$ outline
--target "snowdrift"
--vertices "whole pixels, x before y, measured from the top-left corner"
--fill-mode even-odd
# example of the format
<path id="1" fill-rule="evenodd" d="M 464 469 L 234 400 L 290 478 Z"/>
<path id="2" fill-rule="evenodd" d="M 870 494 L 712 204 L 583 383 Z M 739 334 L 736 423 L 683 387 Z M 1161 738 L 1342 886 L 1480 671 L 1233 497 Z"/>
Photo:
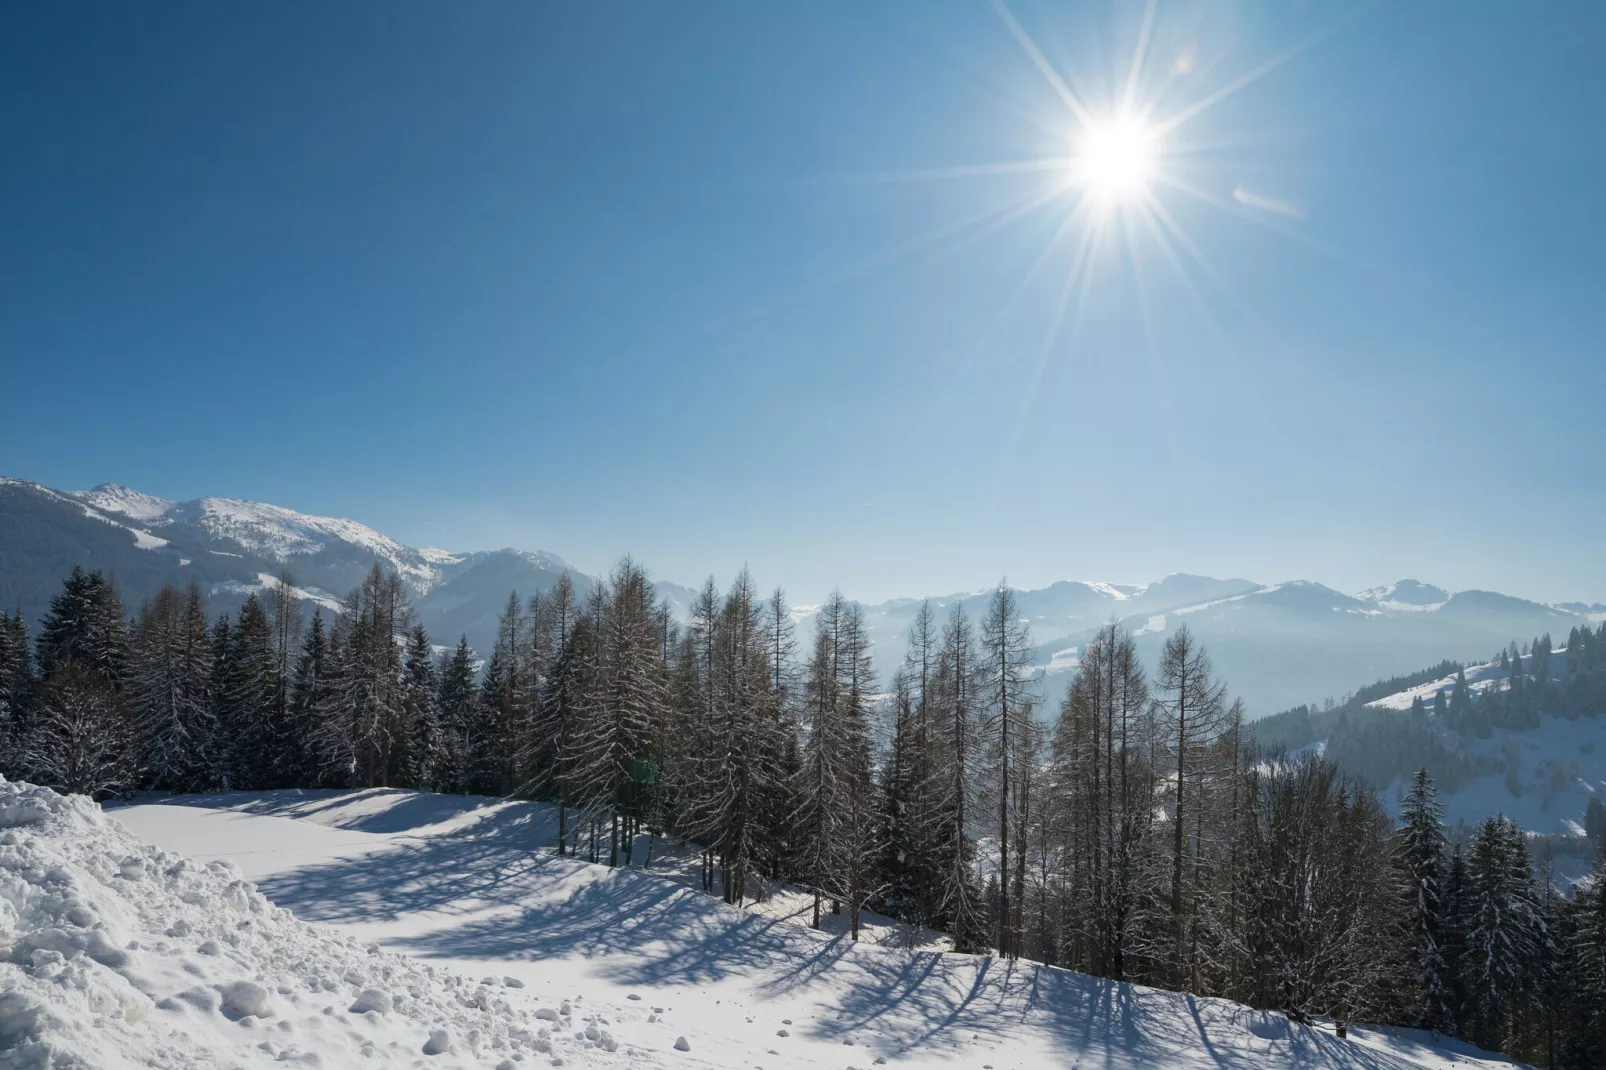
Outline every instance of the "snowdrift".
<path id="1" fill-rule="evenodd" d="M 578 1022 L 570 1005 L 539 1007 L 517 979 L 469 979 L 305 922 L 267 901 L 230 861 L 197 862 L 138 842 L 127 829 L 86 799 L 0 778 L 0 1066 L 84 1070 L 156 1067 L 172 1070 L 269 1066 L 497 1068 L 556 1064 L 588 1050 L 606 1060 L 618 1046 L 599 1017 Z"/>

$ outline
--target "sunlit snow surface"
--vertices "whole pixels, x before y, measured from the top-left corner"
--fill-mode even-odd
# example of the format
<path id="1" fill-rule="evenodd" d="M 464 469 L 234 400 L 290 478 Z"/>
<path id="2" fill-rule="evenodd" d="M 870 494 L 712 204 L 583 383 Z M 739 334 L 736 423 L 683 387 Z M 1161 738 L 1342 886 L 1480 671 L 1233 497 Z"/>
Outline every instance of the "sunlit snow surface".
<path id="1" fill-rule="evenodd" d="M 516 978 L 460 974 L 356 940 L 348 933 L 304 921 L 268 902 L 227 859 L 198 860 L 145 844 L 86 799 L 0 779 L 0 1066 L 60 1070 L 117 1070 L 135 1067 L 193 1070 L 270 1066 L 496 1068 L 503 1070 L 595 1053 L 601 1065 L 621 1065 L 629 1056 L 595 1012 L 578 1004 L 542 1003 Z"/>
<path id="2" fill-rule="evenodd" d="M 161 800 L 113 811 L 141 838 L 204 861 L 229 856 L 273 903 L 352 936 L 473 977 L 513 977 L 540 1006 L 566 999 L 607 1020 L 620 1050 L 611 1054 L 581 1045 L 564 1056 L 573 1064 L 789 1068 L 950 1067 L 1162 1067 L 1207 1068 L 1344 1067 L 1354 1070 L 1508 1064 L 1504 1060 L 1412 1032 L 1353 1031 L 1349 1041 L 1235 1004 L 1103 982 L 1062 970 L 942 952 L 895 927 L 875 918 L 866 942 L 855 946 L 840 931 L 840 916 L 829 933 L 807 928 L 810 899 L 795 892 L 777 895 L 752 910 L 739 910 L 693 889 L 689 858 L 655 849 L 653 870 L 640 871 L 646 840 L 637 841 L 635 870 L 611 870 L 552 855 L 553 813 L 540 805 L 394 791 L 283 792 Z"/>

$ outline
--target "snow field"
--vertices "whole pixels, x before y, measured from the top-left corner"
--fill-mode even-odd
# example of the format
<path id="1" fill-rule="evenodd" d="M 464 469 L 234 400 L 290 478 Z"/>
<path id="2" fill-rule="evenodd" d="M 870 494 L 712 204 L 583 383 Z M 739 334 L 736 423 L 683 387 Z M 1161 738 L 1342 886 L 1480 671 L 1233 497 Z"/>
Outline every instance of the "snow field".
<path id="1" fill-rule="evenodd" d="M 618 1053 L 576 1047 L 588 1059 L 646 1066 L 779 1070 L 870 1070 L 875 1067 L 983 1070 L 1180 1068 L 1184 1070 L 1400 1070 L 1511 1065 L 1499 1057 L 1409 1030 L 1352 1029 L 1350 1039 L 1237 1004 L 1111 982 L 1041 965 L 897 946 L 903 933 L 887 928 L 880 946 L 854 945 L 839 933 L 811 930 L 797 893 L 787 889 L 748 909 L 737 909 L 686 884 L 682 858 L 659 842 L 651 870 L 611 869 L 552 854 L 553 812 L 539 804 L 377 789 L 359 792 L 273 792 L 164 799 L 113 811 L 143 836 L 195 856 L 234 857 L 268 897 L 305 917 L 470 977 L 512 978 L 537 1000 L 536 1021 L 559 1033 L 553 1015 L 568 1001 L 574 1011 L 562 1033 L 572 1043 L 592 1025 L 618 1037 Z"/>
<path id="2" fill-rule="evenodd" d="M 189 1070 L 262 1066 L 351 1067 L 515 1068 L 623 1058 L 627 1055 L 599 1014 L 586 1019 L 567 1003 L 543 1007 L 516 977 L 470 977 L 359 942 L 349 935 L 303 921 L 271 903 L 227 859 L 200 863 L 141 842 L 87 799 L 0 779 L 0 1064 L 9 1069 L 104 1070 L 137 1067 Z"/>

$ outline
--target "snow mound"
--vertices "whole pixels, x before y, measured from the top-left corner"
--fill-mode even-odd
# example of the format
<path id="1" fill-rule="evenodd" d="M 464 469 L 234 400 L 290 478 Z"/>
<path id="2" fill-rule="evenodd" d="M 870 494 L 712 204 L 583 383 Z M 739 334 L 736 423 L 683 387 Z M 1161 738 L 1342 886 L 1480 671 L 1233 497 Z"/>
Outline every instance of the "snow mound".
<path id="1" fill-rule="evenodd" d="M 582 1039 L 557 1022 L 550 1031 L 535 1017 L 536 1005 L 520 991 L 467 979 L 303 921 L 270 903 L 227 860 L 203 864 L 145 845 L 86 798 L 0 778 L 0 1063 L 8 1067 L 98 1070 L 153 1066 L 177 1070 L 270 1066 L 443 1068 L 536 1065 L 615 1050 L 612 1036 Z"/>

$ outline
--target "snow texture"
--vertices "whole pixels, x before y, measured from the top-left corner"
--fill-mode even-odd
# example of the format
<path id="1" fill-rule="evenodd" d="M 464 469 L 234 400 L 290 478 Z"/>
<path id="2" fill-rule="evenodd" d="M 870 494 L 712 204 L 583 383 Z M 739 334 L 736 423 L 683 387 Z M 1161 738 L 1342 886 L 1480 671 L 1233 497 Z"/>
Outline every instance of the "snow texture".
<path id="1" fill-rule="evenodd" d="M 609 1051 L 599 1040 L 574 1037 L 571 1021 L 554 1022 L 551 1031 L 536 1017 L 537 1000 L 496 980 L 479 981 L 359 942 L 350 935 L 304 922 L 271 903 L 226 859 L 200 863 L 141 842 L 87 799 L 0 779 L 0 1067 L 88 1070 L 154 1067 L 172 1070 L 276 1066 L 325 1067 L 511 1067 L 558 1060 L 586 1062 L 586 1051 Z"/>
<path id="2" fill-rule="evenodd" d="M 1352 1029 L 1349 1038 L 1230 1002 L 1124 985 L 1036 964 L 900 946 L 896 926 L 871 924 L 872 942 L 854 945 L 839 931 L 816 932 L 803 924 L 802 896 L 779 888 L 745 911 L 695 890 L 695 852 L 656 844 L 651 869 L 640 869 L 648 840 L 635 843 L 636 869 L 611 869 L 553 855 L 554 813 L 544 805 L 380 789 L 358 792 L 290 791 L 160 799 L 114 812 L 142 836 L 205 859 L 235 854 L 269 900 L 349 934 L 491 983 L 482 989 L 505 1001 L 529 993 L 532 1020 L 584 1059 L 604 1065 L 832 1070 L 873 1066 L 1013 1070 L 1045 1066 L 1199 1070 L 1476 1068 L 1512 1064 L 1463 1044 L 1408 1030 Z M 471 1021 L 410 1021 L 404 1053 L 462 1049 Z M 364 1030 L 389 1030 L 407 1009 L 352 1015 L 366 988 L 399 989 L 369 978 L 343 985 L 337 1011 Z M 479 1067 L 543 1065 L 548 1053 L 489 1051 L 482 1040 Z"/>

